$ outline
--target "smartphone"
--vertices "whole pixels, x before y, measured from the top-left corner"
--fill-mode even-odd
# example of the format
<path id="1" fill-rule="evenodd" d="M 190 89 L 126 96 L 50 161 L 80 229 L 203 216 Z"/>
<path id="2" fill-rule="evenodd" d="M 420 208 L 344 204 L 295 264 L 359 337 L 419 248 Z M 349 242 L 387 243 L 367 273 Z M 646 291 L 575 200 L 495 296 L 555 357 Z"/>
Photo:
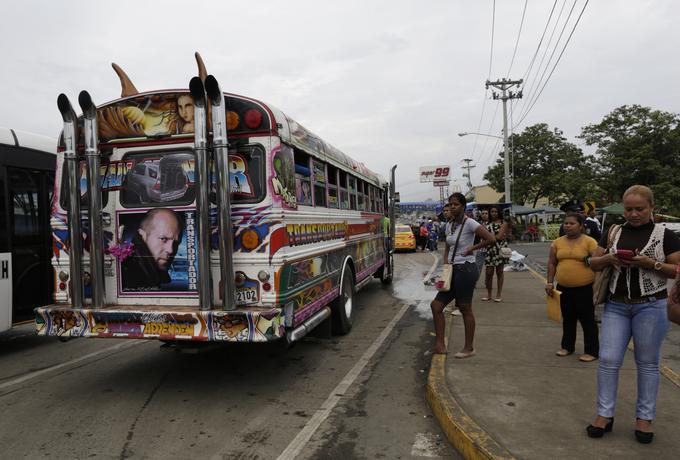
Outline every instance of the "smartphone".
<path id="1" fill-rule="evenodd" d="M 630 250 L 624 249 L 617 249 L 616 252 L 616 256 L 620 259 L 628 260 L 635 256 L 637 251 Z"/>

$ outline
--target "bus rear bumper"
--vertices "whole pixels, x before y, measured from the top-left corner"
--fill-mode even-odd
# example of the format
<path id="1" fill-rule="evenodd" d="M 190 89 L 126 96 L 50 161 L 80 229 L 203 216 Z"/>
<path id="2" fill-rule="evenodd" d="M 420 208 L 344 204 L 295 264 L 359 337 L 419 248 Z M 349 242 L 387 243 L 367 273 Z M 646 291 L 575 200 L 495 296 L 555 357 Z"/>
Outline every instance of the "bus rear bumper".
<path id="1" fill-rule="evenodd" d="M 282 308 L 252 308 L 229 311 L 217 310 L 197 310 L 193 308 L 148 306 L 115 306 L 99 309 L 75 309 L 61 304 L 35 308 L 35 324 L 37 334 L 45 336 L 147 339 L 155 339 L 167 341 L 181 340 L 209 342 L 264 342 L 278 340 L 286 335 L 284 316 Z"/>

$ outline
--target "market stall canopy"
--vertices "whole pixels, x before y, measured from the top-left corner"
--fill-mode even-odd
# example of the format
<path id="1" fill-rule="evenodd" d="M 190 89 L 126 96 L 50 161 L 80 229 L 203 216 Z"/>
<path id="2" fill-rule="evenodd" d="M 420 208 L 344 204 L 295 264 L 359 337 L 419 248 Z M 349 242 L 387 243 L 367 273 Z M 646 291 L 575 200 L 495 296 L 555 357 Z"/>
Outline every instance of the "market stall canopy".
<path id="1" fill-rule="evenodd" d="M 519 205 L 512 205 L 512 214 L 516 215 L 517 216 L 522 215 L 526 215 L 539 212 L 536 208 L 530 208 L 525 206 Z"/>
<path id="2" fill-rule="evenodd" d="M 623 205 L 622 203 L 616 203 L 599 209 L 603 213 L 617 215 L 623 215 L 624 210 Z"/>
<path id="3" fill-rule="evenodd" d="M 542 206 L 544 207 L 536 208 L 534 209 L 534 213 L 557 214 L 563 214 L 564 212 L 558 208 L 557 208 L 550 206 Z"/>

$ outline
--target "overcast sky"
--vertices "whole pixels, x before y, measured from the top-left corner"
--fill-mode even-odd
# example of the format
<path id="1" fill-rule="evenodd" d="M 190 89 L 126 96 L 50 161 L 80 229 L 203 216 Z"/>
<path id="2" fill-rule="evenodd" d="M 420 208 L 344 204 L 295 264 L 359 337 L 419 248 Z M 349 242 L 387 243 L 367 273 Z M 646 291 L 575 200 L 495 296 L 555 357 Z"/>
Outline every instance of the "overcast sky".
<path id="1" fill-rule="evenodd" d="M 246 95 L 274 105 L 341 150 L 386 177 L 392 164 L 397 164 L 397 183 L 404 202 L 439 197 L 438 189 L 418 182 L 418 168 L 425 165 L 451 164 L 454 183 L 466 192 L 462 158 L 473 158 L 472 185 L 482 184 L 482 176 L 497 157 L 498 147 L 495 138 L 456 135 L 463 131 L 502 135 L 501 103 L 489 99 L 483 83 L 488 79 L 525 77 L 524 99 L 515 104 L 512 118 L 516 125 L 542 75 L 545 82 L 586 0 L 557 0 L 552 19 L 547 21 L 555 0 L 528 0 L 515 58 L 510 70 L 525 0 L 497 0 L 491 52 L 493 0 L 445 0 L 411 1 L 400 0 L 286 1 L 170 1 L 156 2 L 119 0 L 115 2 L 14 0 L 3 4 L 0 44 L 2 51 L 0 126 L 57 137 L 62 125 L 55 98 L 64 91 L 77 108 L 77 94 L 87 88 L 97 105 L 120 97 L 120 84 L 110 65 L 114 61 L 125 70 L 139 90 L 186 88 L 191 77 L 197 74 L 193 53 L 199 50 L 209 73 L 215 75 L 224 91 Z M 584 125 L 597 122 L 619 105 L 636 103 L 671 112 L 679 112 L 677 45 L 680 41 L 680 3 L 672 0 L 594 0 L 589 2 L 557 67 L 535 104 L 515 131 L 542 121 L 560 129 L 571 142 L 582 143 L 576 137 Z M 547 23 L 547 32 L 530 73 L 526 74 Z"/>

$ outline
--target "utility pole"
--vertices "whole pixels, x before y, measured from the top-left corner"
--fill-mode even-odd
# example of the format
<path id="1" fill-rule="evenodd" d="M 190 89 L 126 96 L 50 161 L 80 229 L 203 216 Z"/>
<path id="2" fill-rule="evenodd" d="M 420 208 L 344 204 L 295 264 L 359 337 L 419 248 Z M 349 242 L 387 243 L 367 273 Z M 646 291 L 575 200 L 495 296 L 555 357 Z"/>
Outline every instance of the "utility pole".
<path id="1" fill-rule="evenodd" d="M 510 157 L 508 141 L 507 118 L 507 99 L 517 99 L 522 98 L 522 92 L 521 90 L 516 93 L 508 90 L 514 86 L 519 86 L 523 83 L 523 79 L 517 80 L 508 80 L 505 78 L 493 82 L 486 80 L 486 86 L 487 90 L 491 86 L 502 91 L 500 95 L 494 91 L 492 94 L 494 100 L 501 99 L 503 103 L 503 126 L 504 148 L 504 160 L 505 202 L 512 204 L 511 193 L 511 180 L 509 158 Z"/>
<path id="2" fill-rule="evenodd" d="M 467 177 L 467 185 L 469 190 L 473 189 L 472 188 L 471 178 L 470 174 L 470 170 L 475 167 L 477 166 L 475 165 L 470 165 L 470 163 L 474 160 L 467 158 L 461 160 L 467 164 L 462 168 L 467 169 L 467 173 L 463 173 L 463 177 Z"/>

